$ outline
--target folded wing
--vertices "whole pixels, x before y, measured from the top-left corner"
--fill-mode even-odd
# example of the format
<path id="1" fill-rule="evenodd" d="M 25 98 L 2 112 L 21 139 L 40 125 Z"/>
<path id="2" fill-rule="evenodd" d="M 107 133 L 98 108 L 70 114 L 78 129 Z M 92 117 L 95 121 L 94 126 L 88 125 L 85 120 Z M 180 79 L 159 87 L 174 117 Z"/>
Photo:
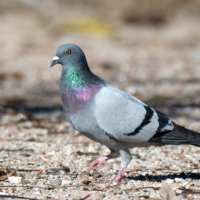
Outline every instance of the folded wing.
<path id="1" fill-rule="evenodd" d="M 101 89 L 96 96 L 95 101 L 95 116 L 97 120 L 98 126 L 107 134 L 111 137 L 115 138 L 120 141 L 131 142 L 135 143 L 146 142 L 150 140 L 154 135 L 164 131 L 169 131 L 173 129 L 173 125 L 170 119 L 165 115 L 155 110 L 128 94 L 122 91 L 111 86 L 109 86 Z"/>

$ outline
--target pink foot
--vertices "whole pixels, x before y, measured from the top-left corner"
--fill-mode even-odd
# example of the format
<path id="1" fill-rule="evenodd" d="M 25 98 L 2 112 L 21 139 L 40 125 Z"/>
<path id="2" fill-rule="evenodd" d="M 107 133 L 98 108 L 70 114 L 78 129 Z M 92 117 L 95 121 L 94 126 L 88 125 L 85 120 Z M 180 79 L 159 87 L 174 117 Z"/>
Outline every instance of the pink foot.
<path id="1" fill-rule="evenodd" d="M 122 166 L 116 178 L 111 179 L 111 181 L 119 182 L 121 179 L 126 179 L 124 180 L 128 181 L 128 179 L 123 178 L 123 174 L 126 169 L 126 167 Z"/>
<path id="2" fill-rule="evenodd" d="M 105 162 L 110 158 L 106 157 L 100 157 L 102 158 L 98 158 L 98 159 L 94 161 L 88 166 L 87 171 L 88 172 L 96 166 L 96 169 L 98 169 L 102 166 L 100 165 L 105 165 L 108 170 L 110 169 L 110 166 Z"/>

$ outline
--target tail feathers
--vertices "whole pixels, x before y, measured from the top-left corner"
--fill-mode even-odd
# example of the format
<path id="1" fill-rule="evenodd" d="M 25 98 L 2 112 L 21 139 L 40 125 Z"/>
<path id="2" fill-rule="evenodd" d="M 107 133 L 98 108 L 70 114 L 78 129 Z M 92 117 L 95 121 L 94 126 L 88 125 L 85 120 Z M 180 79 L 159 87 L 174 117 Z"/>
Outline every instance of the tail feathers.
<path id="1" fill-rule="evenodd" d="M 192 130 L 187 129 L 178 125 L 173 122 L 174 128 L 175 129 L 169 132 L 158 132 L 148 141 L 152 142 L 171 145 L 178 145 L 185 144 L 199 146 L 200 148 L 200 133 L 197 132 Z"/>

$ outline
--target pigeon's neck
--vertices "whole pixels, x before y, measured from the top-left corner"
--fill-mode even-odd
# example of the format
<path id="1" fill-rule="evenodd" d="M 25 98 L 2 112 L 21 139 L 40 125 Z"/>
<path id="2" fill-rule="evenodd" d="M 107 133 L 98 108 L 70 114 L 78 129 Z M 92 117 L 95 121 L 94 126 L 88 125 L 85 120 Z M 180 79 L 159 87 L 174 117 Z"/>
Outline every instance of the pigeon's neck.
<path id="1" fill-rule="evenodd" d="M 90 75 L 91 71 L 90 73 L 89 67 L 88 69 L 81 70 L 80 68 L 70 67 L 67 70 L 63 68 L 62 74 L 61 77 L 61 83 L 67 87 L 68 89 L 72 89 L 72 90 L 83 86 L 87 83 L 87 79 L 89 79 Z"/>
<path id="2" fill-rule="evenodd" d="M 61 77 L 60 84 L 60 93 L 64 109 L 66 114 L 73 114 L 78 113 L 79 110 L 85 107 L 86 103 L 93 97 L 104 84 L 104 82 L 99 78 L 94 75 L 89 69 L 90 68 L 83 70 L 85 71 L 75 68 L 68 68 L 67 70 L 63 70 Z"/>

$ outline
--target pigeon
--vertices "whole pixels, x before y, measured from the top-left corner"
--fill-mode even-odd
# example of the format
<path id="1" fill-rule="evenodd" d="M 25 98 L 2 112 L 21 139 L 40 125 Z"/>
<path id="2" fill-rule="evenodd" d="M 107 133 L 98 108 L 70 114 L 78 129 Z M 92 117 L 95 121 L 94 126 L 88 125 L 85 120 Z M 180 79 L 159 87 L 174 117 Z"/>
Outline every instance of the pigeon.
<path id="1" fill-rule="evenodd" d="M 121 154 L 121 167 L 117 176 L 110 181 L 118 182 L 124 178 L 123 175 L 128 165 L 131 161 L 132 157 L 129 150 L 135 147 L 148 147 L 152 145 L 156 146 L 169 145 L 177 145 L 186 144 L 200 146 L 200 133 L 185 128 L 178 125 L 164 114 L 155 110 L 131 95 L 110 85 L 104 80 L 92 73 L 89 67 L 84 53 L 81 48 L 74 44 L 62 44 L 57 50 L 56 54 L 53 58 L 49 68 L 60 63 L 63 67 L 59 87 L 62 104 L 67 119 L 74 129 L 75 129 L 87 137 L 110 148 L 110 154 L 106 156 L 99 158 L 91 163 L 87 169 L 88 172 L 95 167 L 99 169 L 101 165 L 105 165 L 108 170 L 110 167 L 106 162 L 107 160 L 116 158 Z"/>

